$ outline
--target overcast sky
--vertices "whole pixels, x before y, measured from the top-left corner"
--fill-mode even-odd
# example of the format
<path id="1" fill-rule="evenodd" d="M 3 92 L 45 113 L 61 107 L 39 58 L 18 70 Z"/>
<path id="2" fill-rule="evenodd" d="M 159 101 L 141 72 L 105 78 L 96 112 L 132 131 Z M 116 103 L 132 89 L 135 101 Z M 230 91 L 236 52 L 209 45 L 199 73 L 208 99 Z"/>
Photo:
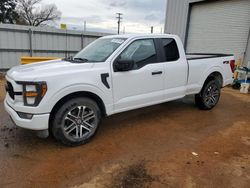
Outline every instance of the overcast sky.
<path id="1" fill-rule="evenodd" d="M 78 25 L 78 28 L 82 26 L 85 19 L 87 23 L 87 28 L 100 28 L 101 31 L 111 31 L 116 32 L 117 29 L 116 12 L 120 12 L 124 14 L 123 17 L 121 31 L 125 28 L 126 33 L 141 32 L 150 32 L 150 27 L 154 25 L 154 31 L 158 33 L 164 28 L 164 24 L 166 7 L 166 0 L 43 0 L 43 4 L 49 4 L 53 3 L 57 5 L 58 9 L 62 12 L 62 18 L 61 23 L 64 23 L 74 25 Z"/>

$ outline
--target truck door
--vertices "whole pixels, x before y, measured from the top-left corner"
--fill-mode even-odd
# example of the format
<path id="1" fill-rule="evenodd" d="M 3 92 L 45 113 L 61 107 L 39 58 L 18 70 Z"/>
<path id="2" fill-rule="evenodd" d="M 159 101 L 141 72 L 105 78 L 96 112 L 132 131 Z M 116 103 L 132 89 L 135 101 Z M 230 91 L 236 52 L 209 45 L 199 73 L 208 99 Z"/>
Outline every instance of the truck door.
<path id="1" fill-rule="evenodd" d="M 155 39 L 140 39 L 132 41 L 114 61 L 112 69 L 113 69 L 112 77 L 113 83 L 114 109 L 116 113 L 132 109 L 146 106 L 160 102 L 163 100 L 164 81 L 165 73 L 164 63 L 160 63 L 158 52 L 156 49 Z M 114 65 L 118 60 L 129 60 L 134 62 L 132 70 L 128 71 L 119 71 L 115 70 Z"/>
<path id="2" fill-rule="evenodd" d="M 183 48 L 181 42 L 182 41 L 178 41 L 179 45 L 177 45 L 176 39 L 172 38 L 162 38 L 160 43 L 162 44 L 163 61 L 164 61 L 165 74 L 164 89 L 165 87 L 164 96 L 164 100 L 167 101 L 173 99 L 181 98 L 185 96 L 188 76 L 188 66 L 187 62 L 186 57 L 183 50 L 178 50 L 179 48 Z"/>

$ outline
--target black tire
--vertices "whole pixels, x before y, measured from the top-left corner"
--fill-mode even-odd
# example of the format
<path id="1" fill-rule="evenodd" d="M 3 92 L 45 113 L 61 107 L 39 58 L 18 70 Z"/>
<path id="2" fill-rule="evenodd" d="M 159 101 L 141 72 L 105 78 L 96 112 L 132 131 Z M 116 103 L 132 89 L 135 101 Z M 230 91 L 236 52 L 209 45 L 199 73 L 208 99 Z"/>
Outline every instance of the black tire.
<path id="1" fill-rule="evenodd" d="M 101 114 L 99 106 L 91 99 L 82 97 L 78 98 L 72 99 L 64 103 L 55 114 L 51 129 L 54 137 L 59 141 L 65 145 L 70 146 L 76 146 L 81 145 L 87 143 L 90 139 L 94 137 L 98 129 L 101 119 Z"/>
<path id="2" fill-rule="evenodd" d="M 216 80 L 207 80 L 204 85 L 200 93 L 196 95 L 195 96 L 195 103 L 200 109 L 205 110 L 209 110 L 215 107 L 217 104 L 220 98 L 220 92 L 221 88 L 219 82 Z"/>

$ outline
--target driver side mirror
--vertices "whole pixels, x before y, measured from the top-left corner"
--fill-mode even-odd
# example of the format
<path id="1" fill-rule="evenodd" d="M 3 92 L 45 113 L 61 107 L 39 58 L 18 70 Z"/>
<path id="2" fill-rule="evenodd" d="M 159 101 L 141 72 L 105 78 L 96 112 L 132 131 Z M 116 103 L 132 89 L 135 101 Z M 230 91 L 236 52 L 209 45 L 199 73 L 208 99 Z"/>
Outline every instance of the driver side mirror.
<path id="1" fill-rule="evenodd" d="M 117 72 L 123 72 L 133 70 L 135 62 L 133 61 L 135 60 L 122 60 L 121 59 L 117 60 L 114 64 L 114 71 Z"/>

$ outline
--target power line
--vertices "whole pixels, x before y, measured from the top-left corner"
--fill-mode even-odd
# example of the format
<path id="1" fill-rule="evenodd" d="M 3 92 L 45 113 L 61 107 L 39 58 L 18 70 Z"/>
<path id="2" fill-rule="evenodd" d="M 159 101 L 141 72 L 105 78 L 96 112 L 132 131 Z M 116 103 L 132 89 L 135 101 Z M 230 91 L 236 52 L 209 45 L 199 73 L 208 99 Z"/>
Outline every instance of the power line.
<path id="1" fill-rule="evenodd" d="M 117 16 L 116 18 L 118 19 L 118 36 L 120 33 L 120 26 L 122 18 L 121 16 L 124 14 L 120 13 L 117 13 L 116 12 Z"/>

